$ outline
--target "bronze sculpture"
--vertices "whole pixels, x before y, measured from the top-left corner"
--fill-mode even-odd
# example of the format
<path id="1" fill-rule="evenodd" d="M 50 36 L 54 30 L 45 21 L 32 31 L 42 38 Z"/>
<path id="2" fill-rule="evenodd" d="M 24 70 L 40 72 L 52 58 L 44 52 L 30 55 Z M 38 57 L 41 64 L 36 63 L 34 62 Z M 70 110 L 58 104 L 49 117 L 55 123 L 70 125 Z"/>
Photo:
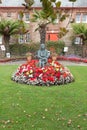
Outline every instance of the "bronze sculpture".
<path id="1" fill-rule="evenodd" d="M 45 48 L 45 44 L 42 43 L 40 47 L 40 48 L 37 53 L 37 57 L 39 60 L 39 67 L 44 67 L 45 66 L 50 55 L 50 52 Z"/>

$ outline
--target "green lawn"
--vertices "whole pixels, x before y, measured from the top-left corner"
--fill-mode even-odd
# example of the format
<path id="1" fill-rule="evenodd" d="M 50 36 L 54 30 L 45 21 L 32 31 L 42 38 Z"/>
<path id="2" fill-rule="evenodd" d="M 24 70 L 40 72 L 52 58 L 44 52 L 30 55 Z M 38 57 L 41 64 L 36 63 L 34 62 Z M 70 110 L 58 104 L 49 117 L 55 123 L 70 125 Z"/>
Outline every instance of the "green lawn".
<path id="1" fill-rule="evenodd" d="M 17 65 L 5 65 L 1 66 L 0 64 L 0 130 L 80 130 L 87 130 L 87 67 L 85 66 L 69 66 L 69 67 L 75 78 L 75 82 L 67 85 L 62 86 L 42 87 L 35 86 L 31 86 L 20 84 L 18 84 L 12 81 L 11 80 L 10 78 L 13 72 L 17 69 Z"/>

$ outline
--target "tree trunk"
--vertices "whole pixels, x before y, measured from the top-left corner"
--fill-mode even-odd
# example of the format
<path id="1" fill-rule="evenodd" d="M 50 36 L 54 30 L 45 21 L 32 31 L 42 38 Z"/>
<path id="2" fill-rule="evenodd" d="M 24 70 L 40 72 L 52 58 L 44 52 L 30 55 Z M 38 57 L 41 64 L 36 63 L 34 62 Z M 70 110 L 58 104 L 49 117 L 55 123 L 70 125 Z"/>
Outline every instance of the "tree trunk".
<path id="1" fill-rule="evenodd" d="M 44 24 L 45 25 L 40 25 L 39 34 L 40 32 L 40 44 L 45 44 L 46 38 L 46 25 Z"/>
<path id="2" fill-rule="evenodd" d="M 6 51 L 5 49 L 5 54 L 8 53 L 10 53 L 9 43 L 10 37 L 9 35 L 4 35 L 4 41 L 5 47 Z"/>
<path id="3" fill-rule="evenodd" d="M 85 58 L 86 56 L 86 44 L 83 44 L 82 47 L 82 58 Z"/>

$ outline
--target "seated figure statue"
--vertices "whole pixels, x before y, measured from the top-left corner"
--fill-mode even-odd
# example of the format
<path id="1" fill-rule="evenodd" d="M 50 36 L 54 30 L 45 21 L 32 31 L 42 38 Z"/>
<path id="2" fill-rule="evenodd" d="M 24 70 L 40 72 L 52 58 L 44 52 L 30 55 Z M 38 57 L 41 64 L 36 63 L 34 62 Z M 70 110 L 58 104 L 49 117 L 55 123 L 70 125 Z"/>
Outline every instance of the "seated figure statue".
<path id="1" fill-rule="evenodd" d="M 45 66 L 50 55 L 50 52 L 46 49 L 45 48 L 45 44 L 42 43 L 40 47 L 40 48 L 37 53 L 37 57 L 39 60 L 39 67 L 44 67 Z"/>

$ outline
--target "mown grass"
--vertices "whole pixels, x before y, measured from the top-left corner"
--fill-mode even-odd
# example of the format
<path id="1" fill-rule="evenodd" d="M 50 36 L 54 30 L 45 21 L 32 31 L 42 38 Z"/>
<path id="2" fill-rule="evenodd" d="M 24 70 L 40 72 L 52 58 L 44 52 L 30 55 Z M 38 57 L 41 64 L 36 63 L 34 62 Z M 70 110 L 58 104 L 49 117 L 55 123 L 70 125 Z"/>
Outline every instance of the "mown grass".
<path id="1" fill-rule="evenodd" d="M 75 78 L 75 82 L 71 83 L 71 84 L 59 86 L 45 87 L 32 86 L 21 84 L 16 83 L 12 81 L 11 80 L 11 76 L 13 72 L 17 69 L 17 65 L 2 65 L 4 66 L 0 66 L 0 130 L 79 130 L 79 129 L 83 130 L 87 130 L 87 67 L 85 66 L 69 66 L 69 67 Z"/>

